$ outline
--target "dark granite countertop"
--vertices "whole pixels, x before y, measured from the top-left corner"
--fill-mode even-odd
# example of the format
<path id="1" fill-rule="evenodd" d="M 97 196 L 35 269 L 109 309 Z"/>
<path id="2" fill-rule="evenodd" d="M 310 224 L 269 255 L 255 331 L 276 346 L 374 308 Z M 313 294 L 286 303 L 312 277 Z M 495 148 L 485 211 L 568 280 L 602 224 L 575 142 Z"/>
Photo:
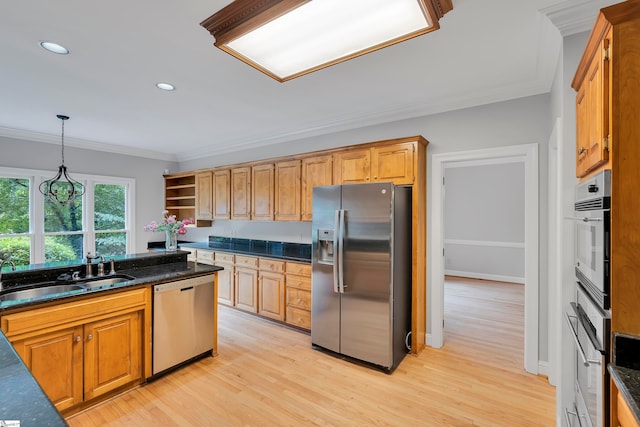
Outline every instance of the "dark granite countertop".
<path id="1" fill-rule="evenodd" d="M 186 242 L 178 245 L 182 248 L 189 248 L 215 250 L 245 255 L 256 256 L 260 256 L 272 258 L 307 263 L 311 263 L 311 244 L 271 241 L 250 239 L 230 238 L 215 236 L 209 236 L 209 242 Z"/>
<path id="2" fill-rule="evenodd" d="M 116 257 L 116 275 L 127 275 L 134 279 L 114 284 L 91 289 L 59 293 L 39 298 L 11 301 L 0 301 L 0 312 L 15 308 L 41 304 L 46 302 L 67 300 L 86 295 L 91 295 L 110 290 L 160 283 L 211 274 L 224 268 L 216 266 L 186 262 L 188 252 L 182 251 L 171 252 L 160 251 L 152 253 L 134 254 Z M 47 283 L 52 284 L 77 283 L 72 281 L 58 280 L 65 275 L 69 276 L 75 271 L 81 271 L 81 278 L 85 275 L 86 265 L 74 263 L 30 265 L 15 272 L 4 273 L 5 290 L 0 295 L 13 290 L 34 288 Z M 109 274 L 94 279 L 108 278 Z"/>
<path id="3" fill-rule="evenodd" d="M 68 425 L 42 390 L 2 332 L 0 332 L 0 388 L 2 395 L 0 399 L 0 420 L 20 420 L 20 427 L 64 426 Z"/>
<path id="4" fill-rule="evenodd" d="M 116 274 L 133 276 L 131 280 L 91 290 L 61 293 L 44 298 L 14 301 L 0 301 L 0 314 L 6 310 L 37 305 L 54 301 L 66 302 L 77 297 L 118 289 L 161 283 L 211 274 L 224 268 L 185 261 L 188 252 L 181 251 L 170 252 L 163 252 L 129 255 L 116 257 Z M 21 420 L 21 427 L 63 426 L 67 424 L 47 397 L 17 354 L 4 334 L 0 330 L 0 420 Z M 32 287 L 36 284 L 59 279 L 63 275 L 70 275 L 75 271 L 85 271 L 86 265 L 71 263 L 62 263 L 34 265 L 23 267 L 18 271 L 3 274 L 3 280 L 9 289 L 3 292 Z"/>
<path id="5" fill-rule="evenodd" d="M 608 365 L 608 369 L 615 384 L 619 391 L 624 397 L 637 422 L 640 424 L 640 337 L 633 336 L 624 334 L 614 333 L 613 338 L 613 363 Z"/>

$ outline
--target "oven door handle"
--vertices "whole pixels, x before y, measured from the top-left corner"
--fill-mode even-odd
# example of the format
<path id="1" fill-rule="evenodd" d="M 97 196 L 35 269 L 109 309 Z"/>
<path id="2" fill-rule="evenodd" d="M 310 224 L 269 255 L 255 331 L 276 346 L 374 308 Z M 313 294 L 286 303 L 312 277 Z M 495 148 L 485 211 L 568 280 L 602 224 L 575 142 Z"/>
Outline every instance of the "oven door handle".
<path id="1" fill-rule="evenodd" d="M 571 330 L 571 335 L 578 350 L 578 353 L 580 356 L 584 365 L 584 366 L 588 366 L 592 364 L 600 365 L 601 363 L 599 360 L 587 359 L 586 355 L 579 341 L 578 337 L 577 332 L 571 320 L 572 318 L 579 322 L 577 315 L 571 315 L 565 312 L 565 319 Z"/>
<path id="2" fill-rule="evenodd" d="M 577 419 L 579 427 L 582 427 L 582 422 L 581 424 L 580 418 L 578 414 L 577 409 L 575 409 L 575 412 L 570 411 L 566 408 L 564 408 L 564 412 L 566 423 L 568 427 L 572 426 L 570 415 L 571 415 Z"/>
<path id="3" fill-rule="evenodd" d="M 602 218 L 598 218 L 580 217 L 564 217 L 565 219 L 578 221 L 585 222 L 600 222 L 604 220 Z"/>

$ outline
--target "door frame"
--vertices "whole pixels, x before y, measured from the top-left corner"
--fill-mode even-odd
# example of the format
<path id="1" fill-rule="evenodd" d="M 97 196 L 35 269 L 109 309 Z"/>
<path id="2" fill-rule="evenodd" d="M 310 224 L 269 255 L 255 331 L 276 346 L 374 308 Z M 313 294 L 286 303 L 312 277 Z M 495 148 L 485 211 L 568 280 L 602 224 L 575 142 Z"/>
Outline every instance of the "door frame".
<path id="1" fill-rule="evenodd" d="M 444 197 L 443 184 L 445 165 L 452 162 L 486 161 L 513 158 L 524 163 L 525 182 L 524 187 L 525 194 L 524 277 L 524 368 L 528 373 L 538 374 L 538 362 L 539 274 L 539 195 L 538 144 L 524 144 L 519 145 L 432 155 L 432 171 L 431 192 L 432 196 L 431 223 L 431 249 L 432 257 L 430 281 L 431 293 L 428 309 L 431 329 L 427 337 L 427 344 L 438 349 L 443 345 L 444 296 L 444 276 L 445 266 L 443 253 L 444 249 Z"/>

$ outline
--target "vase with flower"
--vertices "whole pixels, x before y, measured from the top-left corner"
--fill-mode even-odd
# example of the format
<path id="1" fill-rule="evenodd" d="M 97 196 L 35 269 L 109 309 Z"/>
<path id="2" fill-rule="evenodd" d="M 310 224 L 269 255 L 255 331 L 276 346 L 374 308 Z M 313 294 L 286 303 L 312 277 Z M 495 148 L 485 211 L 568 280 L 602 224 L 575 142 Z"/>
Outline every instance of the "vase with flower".
<path id="1" fill-rule="evenodd" d="M 186 226 L 194 223 L 194 219 L 190 218 L 181 220 L 180 221 L 176 219 L 176 215 L 169 215 L 169 210 L 165 210 L 162 212 L 163 218 L 159 223 L 154 220 L 144 227 L 144 231 L 159 232 L 165 231 L 165 251 L 177 251 L 177 234 L 181 235 L 186 234 L 187 231 Z"/>

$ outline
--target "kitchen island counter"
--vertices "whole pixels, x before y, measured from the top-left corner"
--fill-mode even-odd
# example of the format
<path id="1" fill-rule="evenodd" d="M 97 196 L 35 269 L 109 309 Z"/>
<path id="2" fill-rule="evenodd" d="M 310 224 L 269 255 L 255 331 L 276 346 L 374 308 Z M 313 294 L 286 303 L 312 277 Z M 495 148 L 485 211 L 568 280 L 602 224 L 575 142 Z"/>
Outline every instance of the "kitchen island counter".
<path id="1" fill-rule="evenodd" d="M 60 304 L 72 303 L 76 300 L 88 301 L 103 294 L 110 294 L 158 284 L 214 274 L 223 268 L 210 265 L 198 264 L 186 261 L 187 252 L 159 252 L 152 254 L 135 254 L 116 257 L 116 275 L 130 277 L 122 282 L 79 291 L 63 292 L 45 297 L 17 300 L 0 301 L 0 319 L 4 322 L 3 315 L 8 317 L 13 313 L 20 313 L 43 307 L 55 307 Z M 0 420 L 19 420 L 21 427 L 30 426 L 64 426 L 66 423 L 14 349 L 4 332 L 0 329 L 0 409 Z M 27 289 L 34 284 L 62 281 L 76 271 L 81 271 L 81 281 L 85 275 L 86 265 L 71 262 L 67 263 L 32 265 L 15 272 L 5 273 L 4 278 L 9 287 L 3 293 L 10 292 L 15 289 Z M 96 281 L 114 276 L 109 274 L 95 277 Z"/>

